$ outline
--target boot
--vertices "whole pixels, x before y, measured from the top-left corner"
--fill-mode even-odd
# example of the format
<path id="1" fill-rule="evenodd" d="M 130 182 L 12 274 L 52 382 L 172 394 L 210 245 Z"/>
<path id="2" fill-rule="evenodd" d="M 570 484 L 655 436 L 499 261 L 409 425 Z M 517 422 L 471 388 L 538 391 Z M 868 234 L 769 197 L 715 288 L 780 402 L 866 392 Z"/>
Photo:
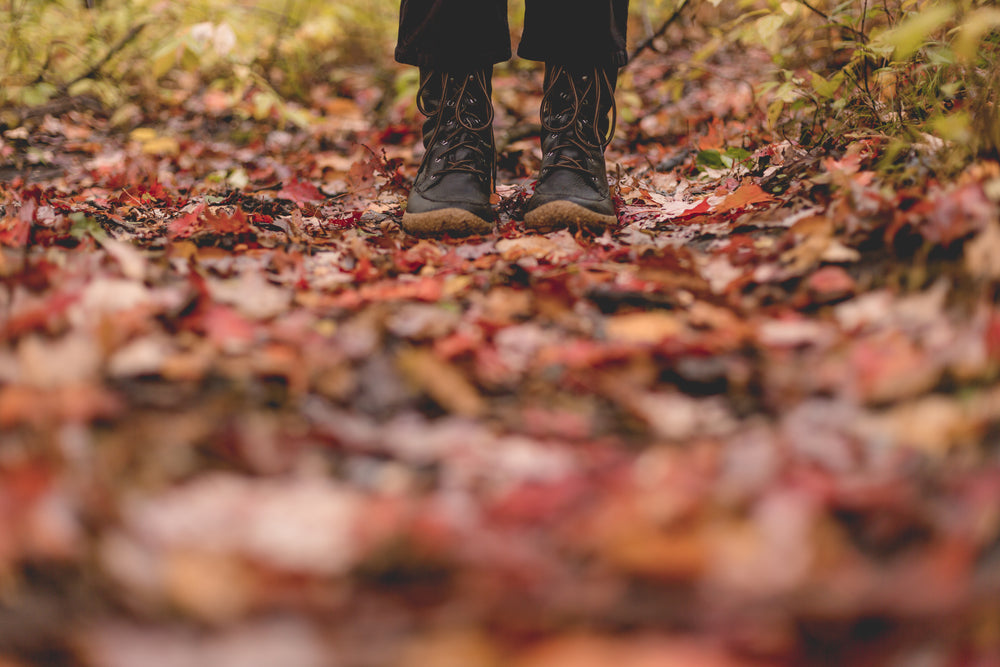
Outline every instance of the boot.
<path id="1" fill-rule="evenodd" d="M 613 136 L 617 119 L 614 95 L 617 79 L 617 69 L 600 67 L 573 70 L 566 67 L 546 64 L 544 94 L 541 108 L 543 161 L 535 191 L 526 208 L 525 226 L 544 231 L 567 226 L 582 227 L 599 232 L 618 223 L 607 181 L 604 151 Z"/>
<path id="2" fill-rule="evenodd" d="M 494 113 L 491 99 L 492 87 L 492 67 L 465 73 L 422 70 L 417 102 L 419 110 L 428 118 L 423 127 L 423 142 L 426 149 L 402 219 L 403 230 L 416 235 L 447 235 L 458 236 L 491 233 L 494 216 L 490 201 L 494 189 L 496 166 L 495 145 L 492 127 Z"/>

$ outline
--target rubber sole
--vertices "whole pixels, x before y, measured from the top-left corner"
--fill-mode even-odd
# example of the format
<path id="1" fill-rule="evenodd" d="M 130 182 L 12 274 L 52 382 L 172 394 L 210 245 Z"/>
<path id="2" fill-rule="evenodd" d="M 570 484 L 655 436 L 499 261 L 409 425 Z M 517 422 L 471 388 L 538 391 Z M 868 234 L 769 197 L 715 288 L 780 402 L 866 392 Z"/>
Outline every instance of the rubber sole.
<path id="1" fill-rule="evenodd" d="M 458 236 L 485 235 L 491 233 L 493 229 L 493 224 L 466 210 L 457 208 L 448 208 L 439 210 L 420 213 L 404 213 L 401 222 L 401 226 L 407 233 L 417 236 Z"/>
<path id="2" fill-rule="evenodd" d="M 607 229 L 617 227 L 618 221 L 616 216 L 597 213 L 570 201 L 555 201 L 543 205 L 526 213 L 524 217 L 525 226 L 538 231 L 548 231 L 570 227 L 574 227 L 600 233 Z"/>

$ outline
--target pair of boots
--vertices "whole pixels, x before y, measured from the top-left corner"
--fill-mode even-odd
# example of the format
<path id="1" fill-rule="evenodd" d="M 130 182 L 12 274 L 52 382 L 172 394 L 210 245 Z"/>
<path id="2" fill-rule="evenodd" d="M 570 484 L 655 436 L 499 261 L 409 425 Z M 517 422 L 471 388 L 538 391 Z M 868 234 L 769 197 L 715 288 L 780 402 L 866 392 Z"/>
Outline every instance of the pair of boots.
<path id="1" fill-rule="evenodd" d="M 493 132 L 492 67 L 463 73 L 423 70 L 416 104 L 427 118 L 422 131 L 426 151 L 408 201 L 401 225 L 409 234 L 458 236 L 491 232 L 495 215 L 490 200 L 495 188 L 496 152 Z M 613 136 L 616 120 L 614 94 L 618 70 L 601 67 L 571 69 L 547 64 L 541 110 L 543 160 L 535 191 L 528 203 L 524 219 L 526 227 L 543 231 L 564 227 L 583 227 L 598 231 L 615 225 L 617 220 L 606 177 L 604 150 Z"/>

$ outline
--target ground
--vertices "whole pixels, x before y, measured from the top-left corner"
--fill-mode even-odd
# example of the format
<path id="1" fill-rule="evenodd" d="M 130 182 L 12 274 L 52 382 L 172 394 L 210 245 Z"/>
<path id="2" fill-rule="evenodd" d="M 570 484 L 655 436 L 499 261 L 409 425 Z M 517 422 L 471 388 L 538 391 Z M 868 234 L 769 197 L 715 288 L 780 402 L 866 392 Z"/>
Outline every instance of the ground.
<path id="1" fill-rule="evenodd" d="M 505 70 L 497 79 L 501 221 L 494 236 L 421 240 L 402 234 L 397 221 L 419 159 L 417 117 L 404 106 L 377 124 L 362 72 L 338 94 L 318 95 L 309 129 L 240 117 L 211 90 L 190 90 L 140 128 L 124 131 L 93 110 L 37 118 L 3 135 L 0 234 L 0 644 L 4 665 L 414 665 L 621 665 L 987 665 L 1000 652 L 1000 307 L 999 166 L 985 159 L 944 180 L 919 167 L 909 183 L 883 175 L 877 136 L 812 150 L 766 129 L 766 105 L 747 84 L 765 60 L 752 53 L 709 69 L 674 99 L 656 86 L 672 68 L 670 58 L 640 58 L 628 72 L 627 117 L 608 153 L 622 225 L 605 233 L 526 233 L 518 223 L 539 159 L 536 137 L 512 131 L 533 119 L 537 70 Z"/>

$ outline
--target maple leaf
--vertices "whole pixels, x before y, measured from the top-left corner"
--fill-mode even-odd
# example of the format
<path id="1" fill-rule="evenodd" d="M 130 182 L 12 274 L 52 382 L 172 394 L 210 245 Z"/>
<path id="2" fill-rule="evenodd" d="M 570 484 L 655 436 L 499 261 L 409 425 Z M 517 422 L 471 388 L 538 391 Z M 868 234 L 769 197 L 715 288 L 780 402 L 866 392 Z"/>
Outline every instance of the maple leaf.
<path id="1" fill-rule="evenodd" d="M 769 203 L 774 201 L 774 197 L 763 191 L 757 184 L 747 184 L 742 186 L 734 192 L 727 196 L 722 202 L 715 206 L 714 213 L 725 213 L 745 208 L 757 204 Z"/>
<path id="2" fill-rule="evenodd" d="M 30 236 L 31 226 L 31 222 L 25 220 L 20 216 L 15 217 L 11 216 L 0 220 L 0 245 L 17 248 L 22 247 L 28 242 Z"/>
<path id="3" fill-rule="evenodd" d="M 249 223 L 247 216 L 239 207 L 230 211 L 223 207 L 210 207 L 204 203 L 198 205 L 191 211 L 171 221 L 168 226 L 168 235 L 171 240 L 191 238 L 198 236 L 231 236 L 252 238 L 255 234 Z"/>
<path id="4" fill-rule="evenodd" d="M 285 185 L 276 193 L 279 198 L 291 200 L 300 206 L 303 204 L 324 200 L 326 197 L 315 185 L 310 182 L 294 179 Z"/>

